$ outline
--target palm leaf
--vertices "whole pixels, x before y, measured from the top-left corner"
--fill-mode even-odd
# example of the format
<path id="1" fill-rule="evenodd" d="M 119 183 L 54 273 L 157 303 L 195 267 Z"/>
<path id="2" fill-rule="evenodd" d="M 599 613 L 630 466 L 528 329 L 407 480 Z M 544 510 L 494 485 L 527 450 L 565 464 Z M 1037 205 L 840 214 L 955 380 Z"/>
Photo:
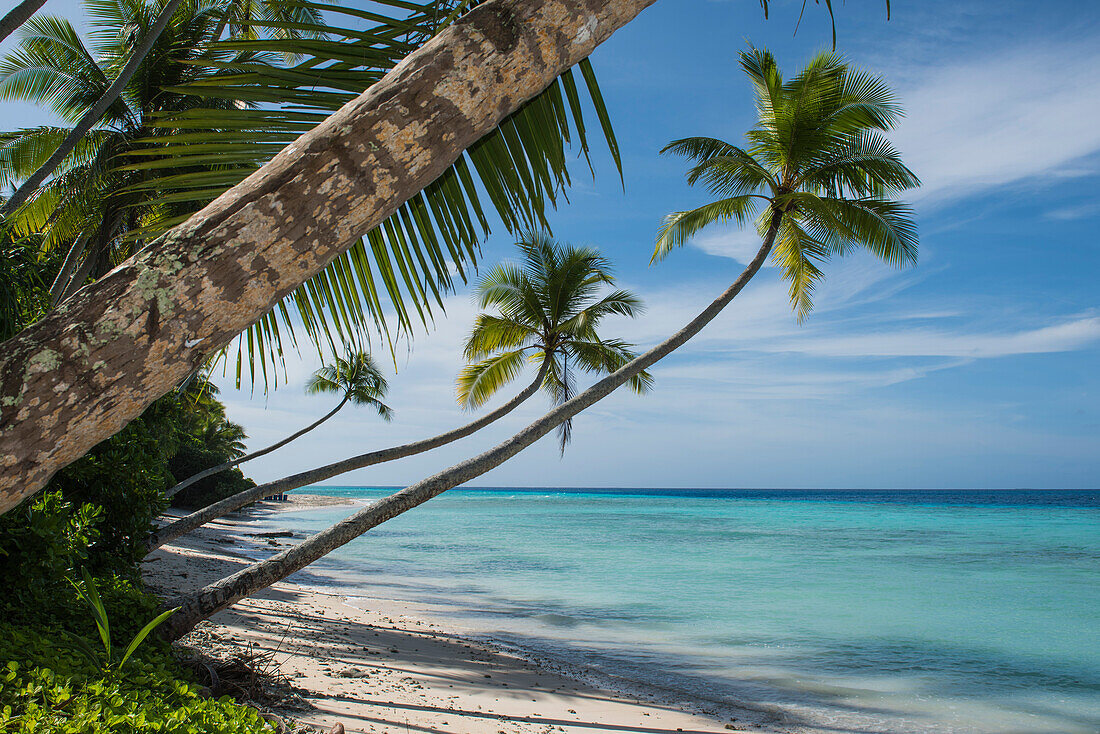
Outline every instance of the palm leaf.
<path id="1" fill-rule="evenodd" d="M 464 407 L 473 408 L 481 406 L 502 387 L 515 379 L 524 368 L 524 349 L 506 351 L 464 367 L 457 378 L 457 392 L 459 401 Z"/>
<path id="2" fill-rule="evenodd" d="M 277 322 L 296 345 L 300 329 L 320 353 L 344 351 L 337 340 L 361 347 L 377 335 L 389 341 L 431 324 L 446 295 L 478 265 L 481 241 L 490 233 L 486 211 L 492 208 L 509 231 L 548 226 L 547 210 L 556 206 L 570 182 L 569 147 L 589 158 L 588 136 L 573 71 L 569 71 L 502 123 L 498 129 L 470 147 L 450 169 L 320 273 L 285 299 L 275 318 L 263 318 L 243 333 L 236 352 L 254 374 L 258 362 L 264 383 L 281 356 L 272 339 L 271 323 Z M 261 38 L 220 42 L 216 48 L 238 54 L 295 54 L 296 64 L 218 61 L 219 75 L 165 91 L 213 100 L 246 100 L 251 106 L 163 113 L 152 124 L 154 134 L 137 141 L 116 167 L 121 172 L 143 172 L 131 192 L 157 192 L 166 209 L 129 235 L 135 241 L 150 241 L 251 173 L 280 149 L 382 77 L 420 40 L 438 32 L 449 16 L 470 4 L 453 2 L 378 2 L 369 10 L 302 3 L 306 7 L 323 8 L 325 23 L 296 22 L 291 25 L 307 39 Z M 621 162 L 610 120 L 590 63 L 579 64 L 588 96 L 620 175 Z M 286 23 L 259 22 L 262 27 L 287 27 Z"/>
<path id="3" fill-rule="evenodd" d="M 125 664 L 129 658 L 151 632 L 180 608 L 176 607 L 163 612 L 151 620 L 136 634 L 127 647 L 116 668 L 121 669 Z"/>

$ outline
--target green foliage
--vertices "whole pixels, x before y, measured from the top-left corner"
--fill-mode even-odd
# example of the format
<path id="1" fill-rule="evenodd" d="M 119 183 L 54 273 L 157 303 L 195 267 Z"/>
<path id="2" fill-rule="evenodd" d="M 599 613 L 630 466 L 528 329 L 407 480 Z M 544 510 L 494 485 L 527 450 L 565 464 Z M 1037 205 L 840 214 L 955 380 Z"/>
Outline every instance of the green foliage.
<path id="1" fill-rule="evenodd" d="M 785 81 L 770 51 L 751 49 L 741 54 L 741 66 L 755 89 L 758 122 L 747 134 L 744 148 L 717 139 L 698 137 L 674 141 L 663 149 L 695 161 L 687 176 L 689 184 L 702 183 L 717 199 L 694 209 L 669 214 L 659 234 L 652 259 L 659 260 L 705 227 L 720 221 L 743 225 L 754 220 L 761 237 L 774 236 L 771 257 L 789 283 L 790 299 L 800 321 L 811 309 L 814 286 L 823 278 L 822 263 L 861 248 L 894 266 L 916 263 L 918 242 L 911 207 L 892 198 L 920 182 L 881 133 L 892 129 L 903 113 L 888 85 L 880 78 L 854 68 L 834 53 L 821 53 L 791 79 Z"/>
<path id="2" fill-rule="evenodd" d="M 546 369 L 542 386 L 556 405 L 567 401 L 574 393 L 573 372 L 577 367 L 588 373 L 610 374 L 636 357 L 631 345 L 617 339 L 603 339 L 597 332 L 603 320 L 613 315 L 635 317 L 643 311 L 639 298 L 624 290 L 603 291 L 614 284 L 609 261 L 592 248 L 557 243 L 543 232 L 526 233 L 518 244 L 522 257 L 521 264 L 500 264 L 483 276 L 474 294 L 480 308 L 495 308 L 496 313 L 479 313 L 465 347 L 466 365 L 457 378 L 458 400 L 466 407 L 478 407 L 521 373 L 526 360 Z M 639 394 L 649 390 L 653 378 L 645 371 L 631 380 L 631 387 Z M 565 421 L 559 428 L 560 447 L 563 452 L 570 436 L 571 421 Z"/>
<path id="3" fill-rule="evenodd" d="M 254 709 L 237 705 L 226 697 L 214 700 L 202 697 L 198 686 L 181 679 L 182 671 L 163 650 L 146 644 L 131 660 L 125 672 L 106 676 L 80 655 L 53 642 L 57 631 L 43 627 L 18 627 L 0 623 L 0 731 L 23 734 L 132 734 L 157 732 L 163 734 L 253 734 L 272 730 Z"/>
<path id="4" fill-rule="evenodd" d="M 169 395 L 158 401 L 116 435 L 99 444 L 83 457 L 60 471 L 47 486 L 46 492 L 59 492 L 64 501 L 78 507 L 91 506 L 99 508 L 96 538 L 87 547 L 86 565 L 95 573 L 130 573 L 145 553 L 144 539 L 153 528 L 153 520 L 166 506 L 161 493 L 172 481 L 167 462 L 179 447 L 179 428 L 185 407 L 177 395 Z M 9 545 L 4 539 L 0 539 L 0 549 Z"/>
<path id="5" fill-rule="evenodd" d="M 39 237 L 29 236 L 13 240 L 0 230 L 0 341 L 9 339 L 42 314 L 48 303 L 48 292 L 45 281 L 50 269 L 47 263 L 39 262 Z"/>
<path id="6" fill-rule="evenodd" d="M 83 584 L 72 582 L 74 588 L 81 599 L 87 603 L 95 623 L 103 648 L 102 658 L 83 637 L 64 631 L 76 650 L 94 667 L 104 676 L 121 671 L 129 659 L 150 633 L 176 611 L 179 607 L 162 612 L 145 624 L 133 637 L 121 657 L 116 660 L 110 628 L 110 616 L 97 590 L 95 581 L 86 569 L 82 569 Z"/>
<path id="7" fill-rule="evenodd" d="M 380 417 L 387 422 L 393 419 L 393 409 L 381 402 L 388 389 L 388 384 L 382 372 L 369 353 L 361 350 L 350 350 L 345 356 L 336 358 L 315 371 L 306 385 L 306 393 L 311 394 L 342 394 L 345 400 L 357 405 L 368 405 L 374 407 Z"/>
<path id="8" fill-rule="evenodd" d="M 200 480 L 176 493 L 171 499 L 172 507 L 193 508 L 203 507 L 255 486 L 255 482 L 247 478 L 239 468 L 231 468 Z M 169 467 L 173 476 L 179 478 L 187 478 L 207 469 L 225 463 L 228 459 L 225 453 L 188 442 L 183 445 L 169 463 Z"/>
<path id="9" fill-rule="evenodd" d="M 238 706 L 229 699 L 203 699 L 200 687 L 190 682 L 188 672 L 176 663 L 166 642 L 149 634 L 149 621 L 158 615 L 157 600 L 139 589 L 133 581 L 115 576 L 93 580 L 87 574 L 82 586 L 66 581 L 50 595 L 29 605 L 0 597 L 0 731 L 24 734 L 135 734 L 140 733 L 213 734 L 256 734 L 272 730 L 253 709 Z M 120 660 L 113 643 L 110 666 L 85 643 L 86 651 L 62 642 L 72 637 L 129 642 Z"/>
<path id="10" fill-rule="evenodd" d="M 12 604 L 26 608 L 40 603 L 83 563 L 87 560 L 88 550 L 98 538 L 97 526 L 102 518 L 102 508 L 91 504 L 76 506 L 64 500 L 59 490 L 49 490 L 0 517 L 0 562 L 5 568 L 5 598 Z"/>

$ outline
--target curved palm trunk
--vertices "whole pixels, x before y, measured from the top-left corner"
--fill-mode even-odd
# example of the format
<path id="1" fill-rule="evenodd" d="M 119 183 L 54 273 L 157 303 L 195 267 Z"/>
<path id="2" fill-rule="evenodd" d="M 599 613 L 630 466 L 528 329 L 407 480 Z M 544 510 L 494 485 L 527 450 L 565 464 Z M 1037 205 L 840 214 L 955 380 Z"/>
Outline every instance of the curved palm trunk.
<path id="1" fill-rule="evenodd" d="M 544 378 L 547 367 L 545 362 L 534 381 L 508 402 L 478 419 L 453 430 L 424 440 L 367 453 L 255 487 L 244 491 L 194 512 L 152 533 L 147 541 L 148 551 L 152 551 L 190 531 L 215 519 L 265 497 L 316 483 L 353 470 L 391 461 L 422 453 L 466 437 L 510 413 L 537 391 Z"/>
<path id="2" fill-rule="evenodd" d="M 160 13 L 139 47 L 135 49 L 130 59 L 100 99 L 84 115 L 46 162 L 25 181 L 0 210 L 0 217 L 7 216 L 26 201 L 43 182 L 75 148 L 80 141 L 103 116 L 110 107 L 116 102 L 174 13 L 181 0 L 169 0 Z"/>
<path id="3" fill-rule="evenodd" d="M 0 21 L 0 42 L 7 38 L 10 34 L 25 22 L 44 4 L 46 0 L 23 0 L 5 15 Z"/>
<path id="4" fill-rule="evenodd" d="M 337 406 L 328 413 L 312 424 L 276 443 L 252 453 L 219 465 L 204 470 L 180 482 L 165 493 L 165 497 L 171 497 L 191 485 L 203 479 L 234 467 L 240 464 L 265 455 L 274 451 L 315 429 L 333 416 L 348 402 L 350 395 L 346 394 Z"/>
<path id="5" fill-rule="evenodd" d="M 480 455 L 458 464 L 365 507 L 339 523 L 307 539 L 298 545 L 214 583 L 192 594 L 168 601 L 166 607 L 180 607 L 161 628 L 166 636 L 174 640 L 185 634 L 204 618 L 285 578 L 376 526 L 413 508 L 448 490 L 478 477 L 499 465 L 536 441 L 562 423 L 598 401 L 685 343 L 721 312 L 757 273 L 771 249 L 782 215 L 778 210 L 772 214 L 770 227 L 756 256 L 729 288 L 688 324 L 668 339 L 543 416 L 507 440 Z"/>
<path id="6" fill-rule="evenodd" d="M 119 430 L 293 290 L 322 269 L 450 167 L 464 151 L 656 0 L 488 0 L 475 7 L 411 54 L 374 85 L 279 153 L 267 164 L 191 218 L 138 253 L 29 328 L 0 345 L 0 514 L 42 489 L 52 475 Z"/>

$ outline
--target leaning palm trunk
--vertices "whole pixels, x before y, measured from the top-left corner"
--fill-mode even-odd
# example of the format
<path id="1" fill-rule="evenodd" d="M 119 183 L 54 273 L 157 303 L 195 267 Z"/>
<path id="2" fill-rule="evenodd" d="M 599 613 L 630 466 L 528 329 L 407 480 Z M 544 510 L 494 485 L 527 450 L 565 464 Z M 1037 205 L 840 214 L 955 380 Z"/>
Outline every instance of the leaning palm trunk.
<path id="1" fill-rule="evenodd" d="M 276 443 L 252 453 L 199 472 L 178 483 L 165 493 L 165 497 L 171 497 L 195 483 L 207 477 L 223 472 L 240 464 L 268 454 L 295 440 L 318 427 L 337 413 L 350 400 L 350 395 L 345 395 L 338 405 L 325 415 L 310 425 Z"/>
<path id="2" fill-rule="evenodd" d="M 685 343 L 718 315 L 746 285 L 762 266 L 771 248 L 783 213 L 774 209 L 762 246 L 754 258 L 732 285 L 695 318 L 670 338 L 535 421 L 507 440 L 485 452 L 369 505 L 337 524 L 307 539 L 300 544 L 190 594 L 170 601 L 167 606 L 180 608 L 162 628 L 166 636 L 174 640 L 185 634 L 203 619 L 283 579 L 382 523 L 407 511 L 450 489 L 483 475 L 532 444 L 559 425 L 600 400 Z"/>
<path id="3" fill-rule="evenodd" d="M 407 457 L 440 447 L 468 436 L 510 413 L 535 393 L 543 381 L 547 367 L 545 363 L 533 382 L 509 401 L 478 419 L 453 430 L 424 440 L 359 455 L 351 458 L 254 487 L 198 510 L 153 532 L 147 540 L 147 547 L 150 552 L 196 528 L 263 498 L 313 484 L 358 469 Z"/>
<path id="4" fill-rule="evenodd" d="M 10 34 L 25 22 L 44 4 L 46 0 L 23 0 L 7 13 L 0 21 L 0 42 L 7 38 Z"/>
<path id="5" fill-rule="evenodd" d="M 41 489 L 53 474 L 126 425 L 270 309 L 289 292 L 312 277 L 450 167 L 464 151 L 656 0 L 487 0 L 409 55 L 380 81 L 279 153 L 269 163 L 185 222 L 94 283 L 79 290 L 67 303 L 0 347 L 0 514 Z"/>

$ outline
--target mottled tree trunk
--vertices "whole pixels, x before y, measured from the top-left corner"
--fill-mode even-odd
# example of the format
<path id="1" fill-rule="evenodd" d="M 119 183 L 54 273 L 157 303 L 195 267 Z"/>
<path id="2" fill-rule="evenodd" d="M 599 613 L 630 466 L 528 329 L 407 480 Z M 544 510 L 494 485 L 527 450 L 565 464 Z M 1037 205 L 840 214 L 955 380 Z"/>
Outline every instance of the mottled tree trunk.
<path id="1" fill-rule="evenodd" d="M 150 535 L 147 544 L 150 552 L 200 526 L 265 497 L 306 486 L 355 470 L 419 454 L 464 438 L 507 415 L 536 392 L 544 379 L 548 363 L 544 363 L 536 378 L 529 386 L 503 405 L 473 421 L 448 432 L 420 441 L 367 453 L 251 488 L 200 509 L 157 530 Z"/>
<path id="2" fill-rule="evenodd" d="M 346 394 L 343 398 L 332 410 L 310 425 L 271 445 L 264 448 L 216 466 L 205 469 L 180 482 L 165 492 L 166 497 L 171 497 L 195 483 L 205 478 L 222 472 L 251 460 L 268 454 L 284 446 L 321 425 L 336 414 L 348 402 L 350 395 Z"/>
<path id="3" fill-rule="evenodd" d="M 57 471 L 124 426 L 287 295 L 446 170 L 460 154 L 655 0 L 489 0 L 462 17 L 396 66 L 382 80 L 292 144 L 254 174 L 95 283 L 84 288 L 35 325 L 0 346 L 0 513 L 36 492 Z"/>
<path id="4" fill-rule="evenodd" d="M 182 636 L 208 616 L 283 579 L 378 525 L 415 507 L 450 489 L 483 475 L 527 447 L 562 423 L 598 401 L 688 341 L 727 306 L 759 270 L 771 249 L 782 215 L 773 211 L 769 229 L 756 256 L 735 281 L 700 314 L 670 338 L 535 421 L 510 438 L 487 451 L 363 508 L 346 519 L 293 547 L 190 594 L 167 602 L 166 607 L 180 607 L 162 627 L 162 633 L 172 639 Z"/>

